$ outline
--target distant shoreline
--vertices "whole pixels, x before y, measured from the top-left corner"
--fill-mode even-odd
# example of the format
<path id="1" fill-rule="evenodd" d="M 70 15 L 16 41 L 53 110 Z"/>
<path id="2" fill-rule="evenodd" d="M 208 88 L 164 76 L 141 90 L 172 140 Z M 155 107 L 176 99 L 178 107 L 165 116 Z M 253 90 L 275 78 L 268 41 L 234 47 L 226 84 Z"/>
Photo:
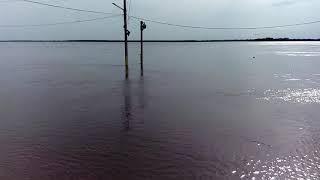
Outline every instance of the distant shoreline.
<path id="1" fill-rule="evenodd" d="M 297 39 L 281 38 L 277 39 L 269 38 L 263 38 L 261 39 L 253 39 L 227 40 L 144 40 L 144 42 L 265 42 L 284 41 L 320 41 L 320 39 Z M 125 42 L 122 40 L 0 40 L 0 42 Z M 140 42 L 140 40 L 130 40 L 127 42 Z"/>

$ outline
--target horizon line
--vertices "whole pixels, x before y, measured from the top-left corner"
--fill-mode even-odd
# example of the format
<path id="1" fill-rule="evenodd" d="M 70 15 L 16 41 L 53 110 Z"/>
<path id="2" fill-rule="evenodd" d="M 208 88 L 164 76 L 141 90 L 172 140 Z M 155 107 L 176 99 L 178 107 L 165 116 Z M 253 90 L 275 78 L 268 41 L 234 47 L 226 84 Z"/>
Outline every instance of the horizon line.
<path id="1" fill-rule="evenodd" d="M 293 39 L 289 38 L 258 38 L 254 39 L 215 39 L 209 40 L 211 39 L 205 40 L 143 40 L 143 42 L 218 42 L 247 41 L 320 41 L 320 37 L 319 39 L 315 38 L 297 38 Z M 108 40 L 102 39 L 104 40 L 88 39 L 75 39 L 55 40 L 30 40 L 24 39 L 26 40 L 21 39 L 23 40 L 0 40 L 0 42 L 124 42 L 124 40 Z M 128 40 L 128 42 L 141 42 L 141 40 Z"/>

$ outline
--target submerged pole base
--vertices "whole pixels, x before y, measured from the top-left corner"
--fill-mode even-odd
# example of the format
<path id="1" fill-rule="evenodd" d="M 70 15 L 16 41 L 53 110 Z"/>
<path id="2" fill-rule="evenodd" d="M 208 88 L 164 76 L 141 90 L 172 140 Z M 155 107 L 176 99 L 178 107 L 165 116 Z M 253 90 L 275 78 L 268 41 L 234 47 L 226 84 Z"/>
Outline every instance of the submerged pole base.
<path id="1" fill-rule="evenodd" d="M 127 80 L 129 77 L 129 69 L 128 60 L 128 56 L 125 56 L 125 76 Z"/>
<path id="2" fill-rule="evenodd" d="M 140 75 L 143 76 L 144 74 L 143 60 L 141 58 L 140 68 L 141 72 Z"/>

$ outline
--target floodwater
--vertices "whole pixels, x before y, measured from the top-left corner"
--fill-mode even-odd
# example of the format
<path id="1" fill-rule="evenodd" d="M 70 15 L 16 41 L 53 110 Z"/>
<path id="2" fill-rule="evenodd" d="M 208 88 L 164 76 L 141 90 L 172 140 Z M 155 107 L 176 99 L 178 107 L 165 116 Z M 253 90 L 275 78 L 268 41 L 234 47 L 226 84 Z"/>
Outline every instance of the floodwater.
<path id="1" fill-rule="evenodd" d="M 130 78 L 126 81 L 123 63 L 123 46 L 119 43 L 0 43 L 0 179 L 11 180 L 69 180 L 73 179 L 90 180 L 110 179 L 115 180 L 147 180 L 182 179 L 186 180 L 227 179 L 271 179 L 320 179 L 320 42 L 227 42 L 223 43 L 145 43 L 145 65 L 144 77 L 140 77 L 139 52 L 139 43 L 130 43 Z"/>

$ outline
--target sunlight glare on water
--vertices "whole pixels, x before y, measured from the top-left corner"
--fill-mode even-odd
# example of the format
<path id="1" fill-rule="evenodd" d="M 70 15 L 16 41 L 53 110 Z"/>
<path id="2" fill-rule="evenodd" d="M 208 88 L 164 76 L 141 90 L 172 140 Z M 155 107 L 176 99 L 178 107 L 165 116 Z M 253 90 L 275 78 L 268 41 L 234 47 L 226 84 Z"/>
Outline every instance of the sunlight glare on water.
<path id="1" fill-rule="evenodd" d="M 273 180 L 282 179 L 318 179 L 320 175 L 320 161 L 318 152 L 314 152 L 311 157 L 307 155 L 303 156 L 289 156 L 281 158 L 277 158 L 271 161 L 251 160 L 245 165 L 247 166 L 245 171 L 241 170 L 237 173 L 240 179 L 257 179 L 266 180 L 275 179 Z"/>
<path id="2" fill-rule="evenodd" d="M 284 51 L 279 51 L 281 52 L 276 52 L 276 54 L 288 56 L 295 56 L 293 57 L 297 56 L 312 57 L 316 57 L 320 56 L 320 52 L 303 52 L 287 51 L 288 52 Z"/>
<path id="3" fill-rule="evenodd" d="M 265 95 L 266 96 L 261 99 L 268 101 L 272 101 L 270 100 L 277 101 L 277 100 L 295 103 L 314 103 L 319 104 L 320 102 L 320 89 L 315 89 L 311 88 L 305 89 L 294 89 L 286 88 L 288 89 L 280 90 L 268 90 L 264 92 Z"/>

